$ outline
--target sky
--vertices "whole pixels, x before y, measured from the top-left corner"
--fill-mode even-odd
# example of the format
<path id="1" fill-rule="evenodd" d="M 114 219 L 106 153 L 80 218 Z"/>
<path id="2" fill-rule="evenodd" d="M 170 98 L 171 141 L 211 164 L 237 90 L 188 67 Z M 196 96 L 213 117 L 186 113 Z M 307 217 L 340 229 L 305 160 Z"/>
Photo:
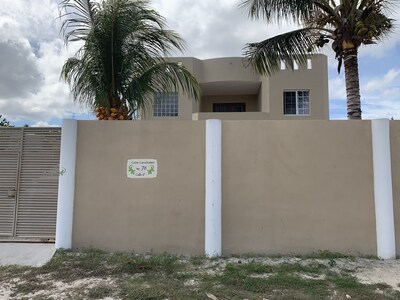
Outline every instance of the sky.
<path id="1" fill-rule="evenodd" d="M 26 124 L 33 126 L 59 126 L 62 118 L 88 119 L 93 118 L 90 110 L 75 103 L 70 95 L 69 87 L 59 80 L 60 70 L 66 59 L 74 54 L 78 47 L 72 45 L 66 48 L 60 34 L 60 21 L 58 17 L 58 0 L 1 0 L 0 13 L 0 114 L 13 124 L 19 126 Z M 266 22 L 250 20 L 246 12 L 238 7 L 240 0 L 204 0 L 200 1 L 184 0 L 150 0 L 150 5 L 166 18 L 169 28 L 178 32 L 186 40 L 186 49 L 184 53 L 176 53 L 175 56 L 192 56 L 202 59 L 229 56 L 241 56 L 244 45 L 250 42 L 256 42 L 295 28 L 295 24 L 266 24 Z M 393 33 L 380 44 L 360 47 L 359 64 L 363 119 L 388 118 L 400 119 L 400 22 L 400 4 L 391 10 L 391 17 L 396 20 L 396 27 Z M 329 95 L 330 119 L 346 119 L 345 83 L 343 73 L 338 74 L 333 52 L 328 46 L 322 52 L 328 56 Z"/>

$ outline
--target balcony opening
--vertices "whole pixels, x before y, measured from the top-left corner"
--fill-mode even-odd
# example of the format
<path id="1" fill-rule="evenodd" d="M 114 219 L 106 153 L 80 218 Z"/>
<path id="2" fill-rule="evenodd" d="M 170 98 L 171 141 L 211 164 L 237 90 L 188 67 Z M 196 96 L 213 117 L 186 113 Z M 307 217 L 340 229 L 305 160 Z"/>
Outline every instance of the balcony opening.
<path id="1" fill-rule="evenodd" d="M 213 103 L 213 112 L 246 112 L 246 103 Z"/>

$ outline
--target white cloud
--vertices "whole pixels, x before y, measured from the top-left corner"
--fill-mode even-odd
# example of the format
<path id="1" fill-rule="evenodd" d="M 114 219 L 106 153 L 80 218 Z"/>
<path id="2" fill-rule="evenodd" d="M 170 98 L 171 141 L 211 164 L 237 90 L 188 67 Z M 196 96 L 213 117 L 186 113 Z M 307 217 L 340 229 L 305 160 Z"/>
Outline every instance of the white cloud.
<path id="1" fill-rule="evenodd" d="M 67 85 L 59 81 L 60 70 L 68 56 L 73 54 L 78 46 L 72 46 L 67 53 L 59 34 L 61 22 L 58 18 L 58 0 L 1 0 L 0 12 L 0 113 L 10 120 L 29 120 L 29 123 L 42 124 L 52 124 L 53 119 L 82 114 L 86 110 L 72 103 Z M 242 55 L 242 48 L 246 43 L 258 41 L 295 28 L 294 24 L 268 25 L 262 21 L 253 21 L 248 18 L 247 12 L 238 8 L 240 0 L 202 1 L 180 0 L 154 0 L 149 4 L 162 15 L 166 17 L 169 28 L 176 30 L 186 41 L 187 50 L 183 55 L 204 58 Z M 376 69 L 362 71 L 360 75 L 364 116 L 383 115 L 385 110 L 391 114 L 400 111 L 398 104 L 399 86 L 399 58 L 400 30 L 395 27 L 395 32 L 383 43 L 361 48 L 360 53 L 360 61 L 371 66 L 379 65 L 380 78 Z M 337 75 L 336 69 L 337 65 L 332 51 L 326 46 L 324 53 L 328 54 L 330 75 L 330 99 L 345 99 L 344 74 Z M 396 8 L 393 14 L 395 20 L 400 20 L 400 9 Z M 388 55 L 391 59 L 388 66 L 380 65 Z M 377 72 L 373 78 L 371 72 Z"/>
<path id="2" fill-rule="evenodd" d="M 378 74 L 366 81 L 364 87 L 361 91 L 362 99 L 363 117 L 367 119 L 378 118 L 389 118 L 393 117 L 396 119 L 400 119 L 400 100 L 399 96 L 400 90 L 400 69 L 391 69 L 381 76 Z"/>
<path id="3" fill-rule="evenodd" d="M 30 40 L 35 40 L 39 41 L 46 40 L 50 40 L 58 37 L 60 21 L 58 17 L 58 3 L 48 0 L 35 1 L 25 0 L 2 0 L 0 8 L 0 36 L 19 37 L 24 36 Z"/>
<path id="4" fill-rule="evenodd" d="M 379 103 L 374 102 L 376 101 L 371 102 L 367 100 L 362 102 L 363 115 L 363 119 L 393 118 L 399 120 L 400 118 L 400 101 L 395 101 L 392 99 L 384 100 L 386 99 L 380 99 Z"/>
<path id="5" fill-rule="evenodd" d="M 332 99 L 344 99 L 346 98 L 346 94 L 345 85 L 344 75 L 336 75 L 338 76 L 332 79 L 329 79 L 329 98 Z"/>
<path id="6" fill-rule="evenodd" d="M 13 98 L 12 101 L 6 97 L 0 97 L 0 111 L 11 120 L 30 120 L 33 122 L 41 121 L 46 122 L 53 118 L 63 118 L 77 112 L 84 111 L 78 105 L 74 105 L 73 101 L 71 100 L 68 86 L 59 80 L 61 67 L 68 56 L 61 39 L 57 38 L 47 42 L 43 41 L 38 44 L 38 55 L 34 58 L 37 72 L 41 74 L 41 84 L 37 89 Z M 16 89 L 26 89 L 26 86 L 20 82 Z"/>
<path id="7" fill-rule="evenodd" d="M 226 56 L 241 56 L 244 45 L 250 42 L 257 42 L 292 29 L 296 27 L 285 23 L 280 25 L 274 24 L 268 25 L 262 21 L 254 21 L 249 19 L 245 10 L 239 8 L 240 1 L 235 0 L 213 1 L 209 0 L 199 1 L 182 0 L 176 1 L 153 0 L 152 4 L 167 20 L 170 28 L 174 29 L 187 41 L 188 48 L 184 56 L 194 56 L 200 58 L 208 58 Z"/>
<path id="8" fill-rule="evenodd" d="M 388 118 L 394 117 L 396 119 L 400 119 L 400 69 L 391 69 L 382 75 L 378 73 L 371 78 L 369 74 L 364 84 L 360 83 L 361 104 L 363 119 Z M 346 105 L 346 96 L 344 75 L 340 75 L 329 80 L 329 95 L 331 100 L 342 100 L 341 102 L 335 101 L 331 101 L 330 108 L 332 112 L 341 109 L 345 109 Z"/>
<path id="9" fill-rule="evenodd" d="M 373 79 L 369 81 L 365 84 L 363 88 L 365 92 L 382 91 L 386 91 L 383 89 L 385 89 L 390 85 L 397 79 L 399 79 L 400 71 L 400 69 L 391 69 L 383 76 L 385 77 Z"/>
<path id="10" fill-rule="evenodd" d="M 51 124 L 45 121 L 38 121 L 38 122 L 30 126 L 33 127 L 59 127 L 59 125 L 57 124 Z"/>
<path id="11" fill-rule="evenodd" d="M 1 65 L 0 74 L 0 112 L 11 121 L 21 121 L 25 120 L 29 123 L 48 124 L 51 119 L 66 117 L 84 110 L 72 102 L 67 85 L 59 81 L 60 70 L 64 62 L 69 56 L 59 35 L 60 22 L 58 18 L 58 4 L 49 0 L 39 1 L 29 1 L 25 0 L 19 1 L 3 0 L 0 9 L 0 61 Z"/>
<path id="12" fill-rule="evenodd" d="M 5 98 L 12 99 L 19 96 L 25 97 L 32 93 L 40 87 L 42 76 L 38 69 L 37 60 L 34 54 L 32 53 L 30 45 L 26 39 L 20 38 L 21 39 L 9 40 L 0 40 L 0 98 Z"/>

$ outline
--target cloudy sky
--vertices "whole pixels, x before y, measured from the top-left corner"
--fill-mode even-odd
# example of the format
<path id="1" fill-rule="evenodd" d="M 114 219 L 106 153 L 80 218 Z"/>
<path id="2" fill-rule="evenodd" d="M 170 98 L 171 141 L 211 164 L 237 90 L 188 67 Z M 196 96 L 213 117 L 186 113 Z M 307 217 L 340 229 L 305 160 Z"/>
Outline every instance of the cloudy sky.
<path id="1" fill-rule="evenodd" d="M 90 118 L 90 111 L 73 103 L 68 86 L 59 81 L 60 69 L 66 59 L 74 53 L 74 47 L 66 49 L 59 34 L 60 22 L 58 18 L 58 0 L 1 0 L 0 13 L 0 113 L 15 125 L 27 124 L 37 126 L 59 125 L 62 118 L 72 118 L 83 119 Z M 246 13 L 238 8 L 239 0 L 204 0 L 200 1 L 184 0 L 150 0 L 151 5 L 165 17 L 170 28 L 176 30 L 186 41 L 186 50 L 183 56 L 194 56 L 202 59 L 207 58 L 227 56 L 240 56 L 244 45 L 249 42 L 259 41 L 285 31 L 292 29 L 294 25 L 267 25 L 261 21 L 249 21 Z M 366 119 L 388 117 L 400 118 L 400 24 L 396 23 L 397 27 L 392 35 L 381 44 L 365 47 L 360 50 L 359 60 L 363 117 Z M 323 52 L 329 56 L 330 119 L 346 119 L 344 75 L 338 75 L 333 54 L 328 48 Z M 392 11 L 392 18 L 400 21 L 400 5 Z"/>

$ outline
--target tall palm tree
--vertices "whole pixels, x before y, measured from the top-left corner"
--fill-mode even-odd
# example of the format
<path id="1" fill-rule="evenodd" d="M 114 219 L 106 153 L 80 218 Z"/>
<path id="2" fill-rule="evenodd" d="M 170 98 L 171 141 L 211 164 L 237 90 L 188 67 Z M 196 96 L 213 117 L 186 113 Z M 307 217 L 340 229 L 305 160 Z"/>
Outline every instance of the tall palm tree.
<path id="1" fill-rule="evenodd" d="M 358 65 L 358 50 L 361 45 L 373 44 L 380 41 L 391 31 L 394 21 L 386 15 L 393 2 L 389 0 L 242 0 L 241 6 L 248 10 L 250 18 L 263 18 L 270 22 L 277 20 L 292 20 L 302 25 L 300 29 L 278 35 L 257 43 L 250 43 L 245 46 L 245 55 L 258 72 L 262 74 L 271 74 L 279 69 L 282 60 L 293 69 L 293 60 L 301 64 L 306 64 L 308 55 L 330 42 L 338 61 L 338 73 L 344 60 L 347 100 L 347 115 L 349 119 L 361 119 L 361 110 Z"/>
<path id="2" fill-rule="evenodd" d="M 60 4 L 60 17 L 63 21 L 61 30 L 67 45 L 72 42 L 78 42 L 81 46 L 74 56 L 66 61 L 61 72 L 61 78 L 70 84 L 74 99 L 94 109 L 96 108 L 101 119 L 126 119 L 124 112 L 131 118 L 137 116 L 137 112 L 145 109 L 150 105 L 154 92 L 167 91 L 176 91 L 180 88 L 195 100 L 199 100 L 199 85 L 194 76 L 184 67 L 178 63 L 170 62 L 163 58 L 175 50 L 182 51 L 184 48 L 183 41 L 175 31 L 165 30 L 166 24 L 164 18 L 155 11 L 149 8 L 147 0 L 104 0 L 100 2 L 95 0 L 63 0 Z M 105 108 L 105 112 L 99 111 L 100 107 Z"/>

